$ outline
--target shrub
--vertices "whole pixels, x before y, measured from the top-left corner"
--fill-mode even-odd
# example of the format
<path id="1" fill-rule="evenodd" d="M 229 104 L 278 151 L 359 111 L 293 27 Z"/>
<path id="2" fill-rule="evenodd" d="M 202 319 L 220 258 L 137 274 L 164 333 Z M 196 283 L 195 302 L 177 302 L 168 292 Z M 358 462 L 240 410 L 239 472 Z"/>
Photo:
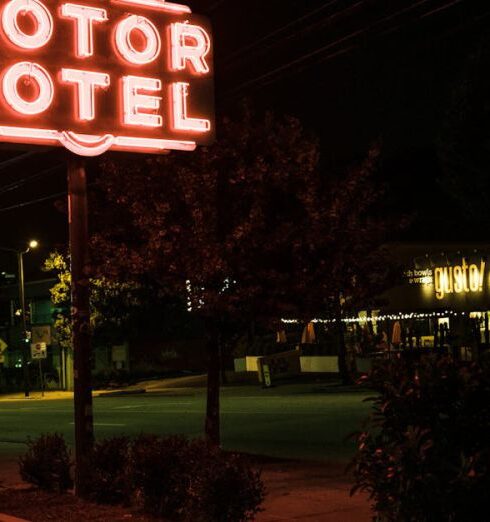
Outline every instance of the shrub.
<path id="1" fill-rule="evenodd" d="M 191 441 L 181 436 L 160 437 L 149 435 L 142 435 L 132 441 L 126 437 L 116 437 L 96 442 L 90 456 L 89 497 L 96 502 L 112 504 L 129 504 L 134 500 L 147 512 L 172 521 L 193 522 L 246 522 L 255 518 L 265 495 L 259 472 L 255 470 L 245 457 L 227 453 L 200 440 Z M 24 480 L 44 489 L 62 492 L 72 487 L 70 453 L 62 436 L 56 434 L 44 435 L 33 441 L 28 441 L 29 449 L 25 456 L 19 459 L 21 475 Z"/>
<path id="2" fill-rule="evenodd" d="M 132 443 L 130 470 L 133 483 L 145 511 L 173 520 L 193 522 L 245 522 L 254 518 L 264 497 L 264 487 L 260 479 L 260 473 L 254 470 L 248 461 L 241 456 L 228 454 L 200 440 L 190 441 L 183 437 L 169 437 L 141 436 Z"/>
<path id="3" fill-rule="evenodd" d="M 42 435 L 36 439 L 27 441 L 28 449 L 25 455 L 19 458 L 19 468 L 21 477 L 24 481 L 37 486 L 45 490 L 63 492 L 73 487 L 73 482 L 70 473 L 72 464 L 70 452 L 62 435 L 56 433 Z"/>
<path id="4" fill-rule="evenodd" d="M 245 522 L 255 519 L 255 515 L 261 511 L 260 506 L 265 498 L 265 489 L 260 477 L 260 472 L 252 467 L 248 459 L 236 454 L 229 454 L 217 449 L 207 446 L 203 443 L 198 442 L 194 444 L 194 453 L 199 452 L 202 456 L 195 459 L 195 463 L 199 466 L 193 475 L 192 486 L 192 494 L 189 500 L 186 513 L 187 520 L 195 522 Z"/>
<path id="5" fill-rule="evenodd" d="M 173 436 L 164 438 L 147 435 L 143 435 L 134 440 L 131 447 L 129 468 L 133 485 L 142 504 L 144 510 L 155 515 L 164 517 L 174 520 L 181 520 L 185 509 L 185 505 L 189 497 L 190 483 L 190 476 L 193 471 L 193 467 L 188 459 L 189 453 L 189 444 L 186 438 L 178 436 Z"/>
<path id="6" fill-rule="evenodd" d="M 373 413 L 366 430 L 357 435 L 358 452 L 353 462 L 355 481 L 353 492 L 359 489 L 369 492 L 380 520 L 386 521 L 449 522 L 453 521 L 480 522 L 488 520 L 486 492 L 490 489 L 490 372 L 476 364 L 458 363 L 444 357 L 438 360 L 426 359 L 417 363 L 391 362 L 379 366 L 362 382 L 371 386 L 379 394 L 373 398 Z"/>
<path id="7" fill-rule="evenodd" d="M 91 466 L 90 465 L 89 495 L 91 499 L 99 503 L 116 504 L 129 504 L 131 499 L 132 491 L 132 487 L 128 473 L 128 460 L 130 445 L 130 440 L 126 437 L 114 437 L 97 442 L 94 446 L 90 460 Z"/>

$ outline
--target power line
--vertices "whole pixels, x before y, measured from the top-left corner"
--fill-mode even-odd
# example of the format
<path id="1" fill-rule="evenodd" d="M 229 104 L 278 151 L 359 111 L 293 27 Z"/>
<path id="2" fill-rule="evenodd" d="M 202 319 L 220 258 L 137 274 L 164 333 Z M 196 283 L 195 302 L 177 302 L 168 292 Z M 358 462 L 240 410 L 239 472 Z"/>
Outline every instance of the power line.
<path id="1" fill-rule="evenodd" d="M 308 12 L 303 16 L 288 23 L 265 35 L 258 40 L 256 40 L 247 45 L 243 46 L 229 55 L 224 62 L 225 66 L 235 58 L 257 47 L 271 38 L 288 30 L 289 28 L 294 27 L 300 24 L 304 21 L 321 12 L 340 0 L 331 0 L 320 7 Z M 350 7 L 346 9 L 340 12 L 350 9 Z"/>
<path id="2" fill-rule="evenodd" d="M 298 72 L 297 66 L 312 58 L 317 58 L 310 66 L 321 61 L 325 61 L 349 50 L 354 46 L 349 46 L 325 57 L 323 55 L 336 46 L 367 32 L 373 28 L 385 22 L 411 11 L 433 0 L 419 0 L 418 2 L 384 17 L 367 27 L 360 29 L 301 56 L 274 69 L 243 83 L 234 89 L 230 90 L 225 98 L 229 99 L 239 96 L 241 92 L 250 87 L 256 86 L 260 87 L 277 81 L 285 76 L 287 72 L 294 67 L 296 72 Z M 443 5 L 442 7 L 448 7 L 463 0 L 454 0 Z M 438 10 L 441 10 L 441 5 Z M 430 11 L 435 13 L 435 10 Z"/>
<path id="3" fill-rule="evenodd" d="M 50 200 L 59 197 L 67 195 L 66 191 L 53 194 L 40 198 L 33 200 L 6 207 L 0 208 L 0 212 L 5 212 L 21 208 L 35 204 Z"/>
<path id="4" fill-rule="evenodd" d="M 65 166 L 60 164 L 55 166 L 45 169 L 32 175 L 15 181 L 7 185 L 0 187 L 0 195 L 17 189 L 29 182 L 56 172 Z"/>
<path id="5" fill-rule="evenodd" d="M 212 13 L 213 12 L 223 5 L 228 0 L 218 0 L 214 2 L 207 10 L 208 13 Z"/>
<path id="6" fill-rule="evenodd" d="M 9 159 L 2 162 L 0 162 L 0 171 L 4 170 L 13 164 L 17 163 L 24 160 L 37 154 L 37 152 L 27 152 L 14 157 L 14 158 Z"/>

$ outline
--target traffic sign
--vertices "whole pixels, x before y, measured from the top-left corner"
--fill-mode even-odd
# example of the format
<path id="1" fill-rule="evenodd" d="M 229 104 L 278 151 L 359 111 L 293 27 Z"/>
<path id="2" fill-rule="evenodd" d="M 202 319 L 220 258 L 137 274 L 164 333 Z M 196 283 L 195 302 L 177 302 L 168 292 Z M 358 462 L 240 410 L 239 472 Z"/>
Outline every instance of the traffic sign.
<path id="1" fill-rule="evenodd" d="M 5 351 L 8 346 L 6 342 L 1 338 L 0 339 L 0 355 Z"/>
<path id="2" fill-rule="evenodd" d="M 47 357 L 47 347 L 46 343 L 42 342 L 38 343 L 35 343 L 31 344 L 31 358 L 36 360 L 41 359 L 46 359 Z"/>
<path id="3" fill-rule="evenodd" d="M 32 326 L 32 333 L 31 338 L 34 343 L 44 343 L 50 346 L 51 342 L 51 329 L 50 325 L 45 325 L 41 326 Z"/>

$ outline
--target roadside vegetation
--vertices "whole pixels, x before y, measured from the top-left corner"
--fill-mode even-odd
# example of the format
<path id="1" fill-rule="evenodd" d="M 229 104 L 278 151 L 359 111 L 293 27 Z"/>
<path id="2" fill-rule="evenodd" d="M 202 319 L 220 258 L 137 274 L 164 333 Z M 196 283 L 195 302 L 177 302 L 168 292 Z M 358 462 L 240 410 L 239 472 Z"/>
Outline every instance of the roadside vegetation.
<path id="1" fill-rule="evenodd" d="M 90 456 L 90 476 L 87 500 L 100 504 L 130 506 L 139 512 L 148 514 L 160 519 L 176 522 L 246 522 L 254 519 L 265 497 L 265 489 L 260 477 L 260 472 L 242 455 L 225 452 L 201 439 L 190 440 L 182 436 L 160 437 L 152 435 L 142 435 L 133 439 L 126 437 L 118 437 L 102 440 L 96 443 Z M 58 434 L 47 434 L 29 442 L 28 452 L 18 460 L 22 479 L 44 491 L 64 493 L 72 487 L 71 473 L 73 465 L 70 456 L 70 452 L 62 436 Z"/>

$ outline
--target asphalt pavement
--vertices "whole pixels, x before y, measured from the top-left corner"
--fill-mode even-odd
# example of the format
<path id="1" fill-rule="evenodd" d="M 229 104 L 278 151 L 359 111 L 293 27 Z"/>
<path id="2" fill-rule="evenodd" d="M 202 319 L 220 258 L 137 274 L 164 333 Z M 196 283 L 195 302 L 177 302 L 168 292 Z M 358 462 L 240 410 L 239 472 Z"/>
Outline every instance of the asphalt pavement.
<path id="1" fill-rule="evenodd" d="M 265 390 L 257 386 L 234 386 L 223 390 L 221 403 L 222 439 L 224 448 L 244 452 L 282 458 L 346 462 L 353 453 L 353 443 L 346 440 L 347 436 L 359 428 L 368 411 L 368 405 L 361 401 L 366 397 L 366 393 L 349 391 L 323 392 L 310 385 L 299 384 Z M 94 421 L 96 437 L 100 438 L 123 434 L 134 436 L 142 433 L 179 434 L 195 437 L 203 435 L 206 396 L 203 388 L 178 388 L 142 394 L 94 398 Z M 0 400 L 0 455 L 14 453 L 22 447 L 27 437 L 35 437 L 43 433 L 56 431 L 63 434 L 69 443 L 73 444 L 73 411 L 71 398 L 39 399 L 35 394 L 32 399 Z"/>

